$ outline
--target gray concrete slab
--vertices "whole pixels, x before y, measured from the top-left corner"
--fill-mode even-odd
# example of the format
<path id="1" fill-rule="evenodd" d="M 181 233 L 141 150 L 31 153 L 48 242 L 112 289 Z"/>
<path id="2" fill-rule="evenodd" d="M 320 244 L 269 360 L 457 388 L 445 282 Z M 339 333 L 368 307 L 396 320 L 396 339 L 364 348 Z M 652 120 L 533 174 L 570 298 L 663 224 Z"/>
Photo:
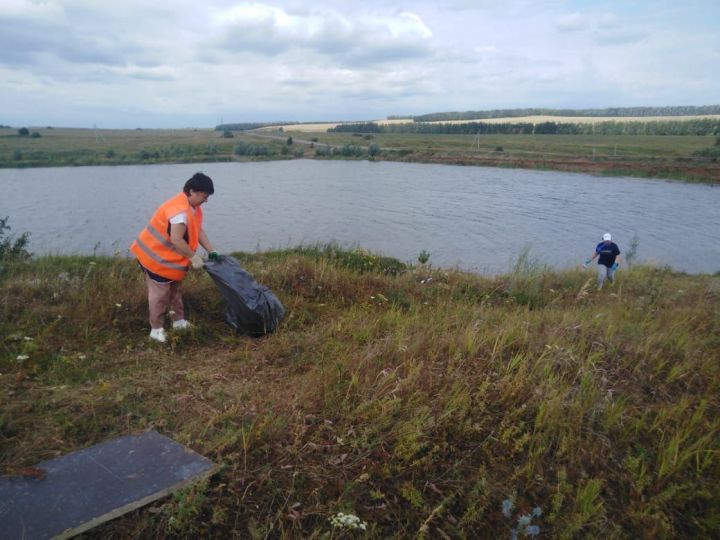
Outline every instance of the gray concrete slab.
<path id="1" fill-rule="evenodd" d="M 127 435 L 38 464 L 37 468 L 46 472 L 45 478 L 0 477 L 0 540 L 25 539 L 68 538 L 150 503 L 191 483 L 210 476 L 215 470 L 213 462 L 155 431 L 151 431 L 138 435 Z"/>

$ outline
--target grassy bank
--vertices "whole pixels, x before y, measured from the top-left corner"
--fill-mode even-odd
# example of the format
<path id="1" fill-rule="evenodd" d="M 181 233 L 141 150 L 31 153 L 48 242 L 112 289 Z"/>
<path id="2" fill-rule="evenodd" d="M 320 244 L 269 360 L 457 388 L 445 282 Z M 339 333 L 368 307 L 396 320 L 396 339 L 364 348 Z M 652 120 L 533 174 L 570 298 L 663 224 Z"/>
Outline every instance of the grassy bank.
<path id="1" fill-rule="evenodd" d="M 368 147 L 373 143 L 379 147 L 376 159 L 417 162 L 524 168 L 585 172 L 601 175 L 621 175 L 714 183 L 720 182 L 720 164 L 713 156 L 701 157 L 693 154 L 714 145 L 714 138 L 697 136 L 484 135 L 477 138 L 472 135 L 378 134 L 365 136 L 349 133 L 311 133 L 300 131 L 281 131 L 234 132 L 232 138 L 225 138 L 221 132 L 205 129 L 159 130 L 105 130 L 54 128 L 30 128 L 38 137 L 20 137 L 15 129 L 0 129 L 0 167 L 17 167 L 142 164 L 308 158 L 335 159 L 368 159 Z M 328 156 L 328 146 L 336 150 Z"/>
<path id="2" fill-rule="evenodd" d="M 188 315 L 197 328 L 161 346 L 147 342 L 145 287 L 135 263 L 121 258 L 45 257 L 4 265 L 0 279 L 1 464 L 5 473 L 121 435 L 154 428 L 214 460 L 221 468 L 208 482 L 105 525 L 85 536 L 94 538 L 161 537 L 260 538 L 509 538 L 522 515 L 547 538 L 711 538 L 720 534 L 718 444 L 720 440 L 720 276 L 686 275 L 645 267 L 620 270 L 617 286 L 595 292 L 590 271 L 549 272 L 522 259 L 513 273 L 495 278 L 404 265 L 359 251 L 311 248 L 238 256 L 258 280 L 275 291 L 288 310 L 279 332 L 262 340 L 234 335 L 222 321 L 220 300 L 208 275 L 194 271 L 184 285 Z M 357 515 L 366 525 L 366 531 L 333 528 L 330 519 L 339 512 Z"/>

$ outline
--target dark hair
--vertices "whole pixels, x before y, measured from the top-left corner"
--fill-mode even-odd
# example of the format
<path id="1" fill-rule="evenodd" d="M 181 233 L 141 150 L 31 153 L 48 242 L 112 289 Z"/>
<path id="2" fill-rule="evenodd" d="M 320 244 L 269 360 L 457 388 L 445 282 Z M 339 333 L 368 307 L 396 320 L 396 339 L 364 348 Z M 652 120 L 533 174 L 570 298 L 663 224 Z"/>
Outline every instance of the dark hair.
<path id="1" fill-rule="evenodd" d="M 186 195 L 190 195 L 190 190 L 198 192 L 202 192 L 210 195 L 214 193 L 214 188 L 212 179 L 208 176 L 200 172 L 193 175 L 185 184 L 183 190 Z"/>

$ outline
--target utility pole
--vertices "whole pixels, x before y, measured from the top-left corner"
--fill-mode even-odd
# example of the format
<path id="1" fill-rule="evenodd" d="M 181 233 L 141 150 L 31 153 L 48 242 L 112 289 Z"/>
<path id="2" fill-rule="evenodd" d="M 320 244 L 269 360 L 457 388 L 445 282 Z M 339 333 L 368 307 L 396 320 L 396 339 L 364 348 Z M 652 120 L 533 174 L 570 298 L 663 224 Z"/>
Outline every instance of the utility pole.
<path id="1" fill-rule="evenodd" d="M 477 148 L 478 153 L 480 150 L 480 132 L 479 129 L 476 133 L 473 143 L 472 148 L 473 149 Z"/>

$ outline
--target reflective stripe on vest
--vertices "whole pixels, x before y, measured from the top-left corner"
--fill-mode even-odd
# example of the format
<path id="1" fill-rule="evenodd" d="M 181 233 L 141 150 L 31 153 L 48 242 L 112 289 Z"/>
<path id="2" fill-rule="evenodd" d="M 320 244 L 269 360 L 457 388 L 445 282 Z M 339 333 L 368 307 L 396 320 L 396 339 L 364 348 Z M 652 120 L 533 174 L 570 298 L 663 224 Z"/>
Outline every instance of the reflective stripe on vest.
<path id="1" fill-rule="evenodd" d="M 146 226 L 146 230 L 160 242 L 166 247 L 170 249 L 175 252 L 179 253 L 173 244 L 164 237 L 151 223 Z"/>
<path id="2" fill-rule="evenodd" d="M 159 263 L 169 268 L 186 272 L 189 270 L 189 265 L 187 266 L 179 265 L 166 260 L 161 257 L 155 253 L 138 238 L 137 238 L 135 242 L 147 255 Z"/>

